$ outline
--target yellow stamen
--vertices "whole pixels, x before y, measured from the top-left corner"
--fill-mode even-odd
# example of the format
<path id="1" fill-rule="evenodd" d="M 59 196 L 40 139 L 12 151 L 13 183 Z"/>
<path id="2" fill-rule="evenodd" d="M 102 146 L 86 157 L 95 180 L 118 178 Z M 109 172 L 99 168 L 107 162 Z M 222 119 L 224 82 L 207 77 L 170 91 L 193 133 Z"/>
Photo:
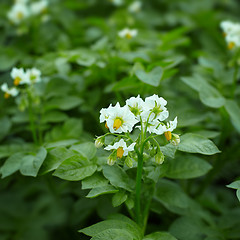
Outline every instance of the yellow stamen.
<path id="1" fill-rule="evenodd" d="M 171 132 L 169 131 L 168 131 L 164 133 L 165 137 L 166 137 L 167 141 L 171 140 L 172 136 Z"/>
<path id="2" fill-rule="evenodd" d="M 133 36 L 129 33 L 127 33 L 126 36 L 127 39 L 131 39 L 132 37 Z"/>
<path id="3" fill-rule="evenodd" d="M 235 43 L 234 42 L 230 42 L 228 45 L 228 49 L 231 50 L 235 45 Z"/>
<path id="4" fill-rule="evenodd" d="M 17 86 L 18 86 L 21 81 L 20 77 L 16 77 L 14 80 L 14 85 Z"/>
<path id="5" fill-rule="evenodd" d="M 10 94 L 6 92 L 4 95 L 4 98 L 7 99 L 10 97 Z"/>
<path id="6" fill-rule="evenodd" d="M 113 127 L 114 130 L 120 129 L 118 128 L 121 126 L 123 122 L 121 119 L 117 118 L 114 120 Z"/>
<path id="7" fill-rule="evenodd" d="M 23 13 L 22 12 L 19 12 L 17 13 L 17 17 L 20 21 L 23 17 Z"/>
<path id="8" fill-rule="evenodd" d="M 105 124 L 105 126 L 108 130 L 109 129 L 107 125 L 107 121 Z"/>
<path id="9" fill-rule="evenodd" d="M 117 150 L 117 156 L 118 158 L 122 158 L 122 157 L 124 153 L 123 147 L 119 147 Z"/>

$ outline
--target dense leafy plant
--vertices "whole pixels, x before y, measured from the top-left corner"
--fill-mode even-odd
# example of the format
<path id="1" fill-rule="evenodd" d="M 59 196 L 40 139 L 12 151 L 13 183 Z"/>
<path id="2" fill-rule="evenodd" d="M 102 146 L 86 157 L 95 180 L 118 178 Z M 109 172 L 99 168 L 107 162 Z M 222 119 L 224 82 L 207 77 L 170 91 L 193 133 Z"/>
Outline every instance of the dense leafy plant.
<path id="1" fill-rule="evenodd" d="M 176 0 L 170 1 L 84 0 L 18 0 L 14 1 L 2 0 L 0 4 L 0 83 L 1 87 L 0 172 L 1 176 L 0 193 L 0 240 L 43 239 L 74 239 L 175 240 L 231 240 L 240 238 L 239 171 L 240 142 L 239 71 L 240 64 L 239 3 L 235 1 L 208 1 Z M 173 121 L 166 122 L 167 117 Z"/>

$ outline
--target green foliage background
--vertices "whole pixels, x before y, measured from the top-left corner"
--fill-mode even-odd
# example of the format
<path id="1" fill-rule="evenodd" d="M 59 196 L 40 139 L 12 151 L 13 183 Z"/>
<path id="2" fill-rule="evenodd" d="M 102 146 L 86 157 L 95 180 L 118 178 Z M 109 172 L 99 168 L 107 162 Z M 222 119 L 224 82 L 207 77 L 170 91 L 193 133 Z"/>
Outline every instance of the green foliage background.
<path id="1" fill-rule="evenodd" d="M 38 115 L 38 123 L 41 134 L 41 146 L 36 146 L 32 140 L 27 111 L 20 111 L 14 99 L 4 99 L 0 92 L 0 167 L 0 240 L 90 239 L 86 235 L 90 236 L 95 240 L 107 239 L 182 240 L 225 240 L 240 239 L 239 176 L 240 141 L 240 113 L 239 100 L 240 92 L 239 81 L 235 85 L 233 80 L 236 67 L 232 61 L 235 56 L 232 51 L 228 50 L 219 25 L 221 21 L 228 19 L 240 23 L 239 15 L 240 3 L 236 0 L 204 0 L 200 1 L 188 0 L 160 0 L 142 1 L 142 10 L 136 13 L 129 13 L 127 8 L 131 1 L 126 1 L 123 6 L 117 7 L 107 0 L 50 0 L 48 13 L 51 18 L 46 22 L 42 22 L 40 17 L 30 19 L 18 28 L 9 22 L 6 15 L 13 3 L 7 0 L 0 0 L 0 83 L 8 82 L 11 86 L 10 72 L 13 67 L 38 68 L 42 71 L 43 81 L 34 87 L 42 102 L 34 107 Z M 144 170 L 146 181 L 157 183 L 150 209 L 150 215 L 145 237 L 141 236 L 140 231 L 133 221 L 119 214 L 130 217 L 123 202 L 129 207 L 133 202 L 131 195 L 135 186 L 133 181 L 134 169 L 122 169 L 114 165 L 110 167 L 106 165 L 108 153 L 103 150 L 96 149 L 93 143 L 94 137 L 104 134 L 107 130 L 99 122 L 99 110 L 119 101 L 122 105 L 127 98 L 140 94 L 142 98 L 155 94 L 164 97 L 168 102 L 168 108 L 173 117 L 178 116 L 178 132 L 181 136 L 181 142 L 177 150 L 168 145 L 162 147 L 162 152 L 167 156 L 164 164 L 160 166 L 147 165 Z M 138 29 L 138 36 L 129 40 L 118 38 L 118 31 L 126 27 Z M 147 198 L 149 189 L 144 189 Z"/>

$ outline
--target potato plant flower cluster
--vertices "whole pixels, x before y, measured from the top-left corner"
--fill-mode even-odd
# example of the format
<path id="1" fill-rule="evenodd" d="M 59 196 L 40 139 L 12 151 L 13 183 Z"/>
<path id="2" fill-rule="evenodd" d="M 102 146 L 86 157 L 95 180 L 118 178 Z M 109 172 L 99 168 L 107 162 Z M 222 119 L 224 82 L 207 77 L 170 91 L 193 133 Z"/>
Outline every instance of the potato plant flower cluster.
<path id="1" fill-rule="evenodd" d="M 235 23 L 230 21 L 222 21 L 220 24 L 220 26 L 223 31 L 224 36 L 230 50 L 235 48 L 239 48 L 240 46 L 240 25 L 239 23 Z"/>
<path id="2" fill-rule="evenodd" d="M 15 25 L 19 25 L 20 24 L 24 21 L 28 19 L 29 17 L 39 15 L 44 15 L 47 13 L 48 5 L 48 0 L 41 0 L 34 2 L 30 2 L 30 4 L 28 0 L 16 0 L 14 4 L 8 12 L 7 15 L 8 19 Z"/>
<path id="3" fill-rule="evenodd" d="M 95 142 L 96 147 L 102 147 L 105 143 L 105 136 L 110 135 L 116 136 L 112 143 L 104 148 L 106 150 L 113 150 L 108 159 L 108 164 L 113 165 L 117 159 L 121 159 L 125 156 L 125 162 L 127 166 L 132 167 L 133 165 L 131 158 L 133 152 L 140 147 L 147 148 L 147 141 L 148 143 L 148 148 L 151 152 L 151 156 L 155 156 L 155 161 L 160 164 L 164 162 L 164 157 L 161 151 L 158 143 L 153 137 L 164 134 L 167 141 L 168 141 L 174 145 L 178 145 L 180 141 L 180 137 L 172 132 L 177 126 L 177 117 L 172 121 L 165 123 L 163 122 L 169 117 L 169 113 L 166 107 L 167 103 L 165 99 L 154 94 L 153 96 L 147 97 L 143 100 L 139 95 L 136 97 L 132 97 L 126 100 L 126 105 L 122 107 L 117 103 L 114 107 L 110 103 L 110 107 L 101 109 L 100 114 L 100 124 L 105 122 L 105 126 L 110 132 L 97 138 Z M 135 141 L 133 141 L 129 134 L 135 129 L 139 129 L 141 133 Z M 149 142 L 153 140 L 153 145 Z"/>

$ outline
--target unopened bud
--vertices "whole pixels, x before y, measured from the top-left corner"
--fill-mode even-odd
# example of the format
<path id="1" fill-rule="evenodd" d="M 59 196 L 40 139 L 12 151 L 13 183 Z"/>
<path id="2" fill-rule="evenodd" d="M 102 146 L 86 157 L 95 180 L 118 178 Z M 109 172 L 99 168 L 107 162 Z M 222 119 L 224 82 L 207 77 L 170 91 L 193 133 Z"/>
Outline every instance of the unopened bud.
<path id="1" fill-rule="evenodd" d="M 145 147 L 147 150 L 151 149 L 151 145 L 150 141 L 147 141 L 145 145 Z"/>
<path id="2" fill-rule="evenodd" d="M 107 164 L 111 166 L 114 165 L 115 161 L 117 160 L 116 151 L 115 151 L 109 155 L 107 162 Z"/>
<path id="3" fill-rule="evenodd" d="M 134 167 L 133 166 L 133 161 L 128 155 L 125 160 L 125 164 L 130 168 Z"/>
<path id="4" fill-rule="evenodd" d="M 172 138 L 170 142 L 172 143 L 170 144 L 174 144 L 172 145 L 177 146 L 180 142 L 180 136 L 177 134 L 172 134 Z"/>
<path id="5" fill-rule="evenodd" d="M 97 138 L 95 141 L 95 145 L 97 148 L 101 148 L 104 144 L 104 142 L 105 138 L 102 136 L 98 137 Z"/>
<path id="6" fill-rule="evenodd" d="M 158 153 L 155 155 L 155 162 L 158 164 L 162 164 L 164 161 L 164 156 L 160 149 L 156 152 Z"/>

